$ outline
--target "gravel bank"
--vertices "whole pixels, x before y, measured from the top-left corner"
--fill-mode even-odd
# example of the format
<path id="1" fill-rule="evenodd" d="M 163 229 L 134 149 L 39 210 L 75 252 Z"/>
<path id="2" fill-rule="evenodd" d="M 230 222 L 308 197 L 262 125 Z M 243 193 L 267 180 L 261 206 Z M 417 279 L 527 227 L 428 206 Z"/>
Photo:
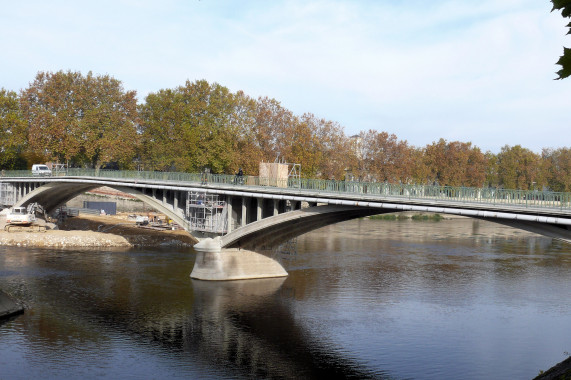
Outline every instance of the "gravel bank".
<path id="1" fill-rule="evenodd" d="M 98 248 L 115 247 L 142 247 L 147 246 L 151 247 L 164 246 L 191 246 L 196 242 L 189 234 L 181 230 L 174 231 L 168 230 L 159 231 L 137 227 L 133 221 L 129 221 L 127 216 L 99 216 L 83 215 L 78 217 L 70 218 L 56 230 L 54 225 L 46 224 L 47 230 L 43 232 L 4 232 L 5 216 L 1 215 L 0 220 L 0 246 L 71 248 L 88 247 Z M 96 232 L 102 230 L 108 232 Z"/>

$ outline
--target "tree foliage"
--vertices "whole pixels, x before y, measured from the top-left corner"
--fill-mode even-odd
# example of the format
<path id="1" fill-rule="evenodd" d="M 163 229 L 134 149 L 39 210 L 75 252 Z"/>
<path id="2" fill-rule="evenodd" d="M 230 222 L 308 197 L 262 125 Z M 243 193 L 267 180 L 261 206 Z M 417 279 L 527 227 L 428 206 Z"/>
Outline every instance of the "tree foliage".
<path id="1" fill-rule="evenodd" d="M 326 179 L 344 179 L 349 172 L 348 180 L 416 184 L 433 184 L 453 186 L 498 186 L 517 189 L 546 188 L 556 191 L 571 191 L 571 148 L 544 149 L 541 155 L 520 146 L 504 146 L 498 154 L 485 152 L 469 143 L 441 139 L 423 147 L 414 147 L 389 132 L 370 130 L 349 138 L 338 123 L 320 118 L 310 113 L 296 115 L 274 99 L 266 97 L 252 98 L 240 91 L 233 93 L 226 87 L 200 79 L 172 89 L 162 89 L 147 96 L 142 104 L 136 106 L 136 93 L 124 91 L 120 81 L 107 76 L 60 71 L 56 73 L 39 73 L 31 84 L 18 95 L 5 89 L 0 90 L 0 166 L 4 169 L 23 168 L 35 163 L 53 160 L 98 168 L 111 162 L 124 168 L 138 167 L 145 170 L 163 170 L 195 172 L 208 168 L 215 173 L 234 173 L 241 167 L 247 175 L 258 175 L 259 162 L 283 162 L 301 164 L 302 176 Z"/>
<path id="2" fill-rule="evenodd" d="M 501 150 L 497 157 L 498 181 L 500 186 L 510 189 L 520 189 L 527 190 L 536 187 L 540 187 L 546 184 L 541 173 L 541 156 L 526 148 L 517 145 L 513 147 L 506 145 Z"/>
<path id="3" fill-rule="evenodd" d="M 23 115 L 28 125 L 28 134 L 27 139 L 31 150 L 42 153 L 59 162 L 71 161 L 76 164 L 99 168 L 105 163 L 115 162 L 124 167 L 130 167 L 136 150 L 137 140 L 136 126 L 138 121 L 136 105 L 136 94 L 133 90 L 125 92 L 120 81 L 108 76 L 94 76 L 90 71 L 86 77 L 78 72 L 66 72 L 61 71 L 54 73 L 39 72 L 34 81 L 21 94 L 21 104 Z"/>
<path id="4" fill-rule="evenodd" d="M 487 160 L 484 154 L 476 147 L 472 147 L 471 143 L 465 143 L 456 141 L 452 142 L 448 142 L 441 138 L 439 141 L 427 146 L 425 152 L 425 161 L 428 168 L 430 168 L 430 179 L 441 185 L 481 187 L 484 183 L 486 178 L 486 170 Z"/>
<path id="5" fill-rule="evenodd" d="M 357 171 L 359 178 L 366 178 L 370 176 L 379 181 L 396 182 L 408 182 L 412 175 L 411 158 L 411 153 L 407 142 L 398 140 L 396 135 L 385 132 L 379 132 L 375 130 L 370 130 L 366 132 L 361 132 L 358 138 L 359 144 L 358 161 L 358 169 Z"/>
<path id="6" fill-rule="evenodd" d="M 558 149 L 544 149 L 542 155 L 544 163 L 544 171 L 546 175 L 549 186 L 553 191 L 570 192 L 571 190 L 571 148 L 560 148 Z"/>
<path id="7" fill-rule="evenodd" d="M 235 98 L 227 88 L 215 83 L 211 85 L 205 80 L 192 82 L 187 81 L 185 85 L 174 89 L 165 89 L 148 95 L 145 103 L 140 107 L 142 142 L 142 159 L 148 169 L 157 170 L 199 171 L 206 167 L 217 173 L 225 172 L 231 165 L 236 147 L 235 137 L 239 127 L 237 121 L 233 119 L 235 107 Z"/>
<path id="8" fill-rule="evenodd" d="M 558 79 L 563 79 L 569 77 L 571 74 L 571 49 L 564 47 L 564 51 L 562 56 L 558 60 L 557 64 L 563 67 L 557 72 L 558 76 L 557 80 Z M 561 11 L 561 15 L 565 18 L 571 18 L 571 0 L 551 0 L 553 6 L 552 11 L 556 10 Z M 571 22 L 566 26 L 569 28 L 568 35 L 571 34 Z"/>
<path id="9" fill-rule="evenodd" d="M 5 169 L 23 169 L 25 164 L 21 154 L 25 151 L 26 143 L 26 126 L 20 110 L 19 99 L 16 93 L 12 91 L 8 91 L 4 89 L 0 89 L 0 168 Z"/>

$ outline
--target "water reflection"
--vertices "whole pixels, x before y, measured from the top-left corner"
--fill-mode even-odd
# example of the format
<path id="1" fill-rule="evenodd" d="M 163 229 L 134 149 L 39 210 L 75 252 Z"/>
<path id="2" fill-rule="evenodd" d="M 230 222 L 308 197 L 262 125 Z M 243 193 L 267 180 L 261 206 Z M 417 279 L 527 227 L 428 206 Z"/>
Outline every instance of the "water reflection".
<path id="1" fill-rule="evenodd" d="M 28 306 L 28 311 L 22 319 L 12 321 L 10 327 L 26 338 L 26 349 L 36 363 L 57 363 L 58 371 L 69 370 L 79 355 L 83 361 L 114 362 L 112 346 L 118 332 L 144 346 L 150 343 L 176 355 L 178 362 L 177 367 L 186 369 L 201 362 L 203 366 L 217 369 L 201 373 L 201 377 L 238 376 L 264 378 L 307 378 L 339 376 L 350 378 L 380 378 L 382 374 L 369 372 L 358 363 L 332 352 L 332 347 L 322 347 L 311 340 L 311 335 L 298 325 L 291 311 L 288 294 L 291 290 L 282 288 L 285 278 L 226 282 L 206 282 L 189 279 L 191 265 L 172 265 L 173 261 L 183 259 L 180 255 L 167 254 L 163 260 L 155 260 L 150 253 L 143 252 L 124 254 L 118 252 L 70 251 L 51 252 L 39 250 L 25 251 L 8 249 L 3 262 L 29 271 L 24 281 L 16 276 L 6 276 L 9 287 L 19 295 Z"/>
<path id="2" fill-rule="evenodd" d="M 334 377 L 353 378 L 382 378 L 381 373 L 373 373 L 349 358 L 335 354 L 332 347 L 321 347 L 295 319 L 282 291 L 289 293 L 282 286 L 285 278 L 221 283 L 193 281 L 193 288 L 195 296 L 195 310 L 192 321 L 192 333 L 187 338 L 187 346 L 193 347 L 205 345 L 210 349 L 208 356 L 210 360 L 215 357 L 233 364 L 246 375 L 258 378 L 330 378 Z M 223 342 L 223 344 L 213 346 L 207 342 L 214 341 Z"/>
<path id="3" fill-rule="evenodd" d="M 317 230 L 298 239 L 298 257 L 284 262 L 290 274 L 287 278 L 228 282 L 204 282 L 189 279 L 195 257 L 193 251 L 149 250 L 84 251 L 23 249 L 0 247 L 0 288 L 27 304 L 27 313 L 0 325 L 0 367 L 5 378 L 126 378 L 307 378 L 336 377 L 359 378 L 446 378 L 460 370 L 470 368 L 462 377 L 475 379 L 488 377 L 528 378 L 555 363 L 571 337 L 565 335 L 571 303 L 565 291 L 571 271 L 571 257 L 568 246 L 553 240 L 489 223 L 468 220 L 431 223 L 357 220 Z"/>

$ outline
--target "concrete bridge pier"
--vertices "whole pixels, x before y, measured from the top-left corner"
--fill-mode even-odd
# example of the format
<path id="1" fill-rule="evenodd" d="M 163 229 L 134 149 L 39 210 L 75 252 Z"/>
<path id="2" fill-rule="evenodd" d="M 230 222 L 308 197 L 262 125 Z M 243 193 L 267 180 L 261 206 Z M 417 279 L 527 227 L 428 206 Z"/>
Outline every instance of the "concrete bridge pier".
<path id="1" fill-rule="evenodd" d="M 193 247 L 197 252 L 196 262 L 190 277 L 194 279 L 216 281 L 235 280 L 284 277 L 288 275 L 286 271 L 279 262 L 262 254 L 249 250 L 238 248 L 221 248 L 221 237 L 203 239 Z"/>

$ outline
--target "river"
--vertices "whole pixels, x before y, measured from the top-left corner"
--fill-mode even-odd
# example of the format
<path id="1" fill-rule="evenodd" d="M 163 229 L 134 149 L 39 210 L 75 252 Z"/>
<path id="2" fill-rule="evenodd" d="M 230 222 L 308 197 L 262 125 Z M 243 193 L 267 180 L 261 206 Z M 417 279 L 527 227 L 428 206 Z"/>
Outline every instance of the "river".
<path id="1" fill-rule="evenodd" d="M 25 314 L 0 323 L 0 379 L 90 379 L 99 378 L 168 379 L 311 378 L 446 379 L 530 379 L 565 358 L 571 350 L 571 245 L 491 223 L 466 219 L 454 219 L 435 222 L 404 220 L 393 221 L 360 219 L 326 227 L 297 238 L 297 254 L 282 258 L 289 274 L 288 278 L 229 282 L 203 282 L 189 279 L 196 253 L 189 249 L 48 250 L 20 247 L 0 247 L 0 288 L 26 304 Z"/>

